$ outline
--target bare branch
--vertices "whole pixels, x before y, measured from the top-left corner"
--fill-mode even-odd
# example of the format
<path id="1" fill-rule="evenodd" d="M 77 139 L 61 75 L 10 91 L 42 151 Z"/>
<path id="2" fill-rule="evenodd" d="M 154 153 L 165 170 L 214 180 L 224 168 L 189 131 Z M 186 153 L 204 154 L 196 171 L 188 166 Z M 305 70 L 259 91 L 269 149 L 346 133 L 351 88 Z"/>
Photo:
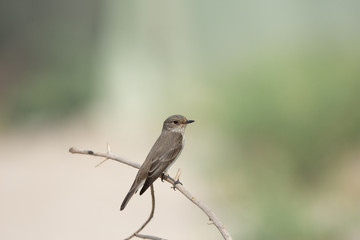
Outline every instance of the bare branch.
<path id="1" fill-rule="evenodd" d="M 95 166 L 96 167 L 100 166 L 102 164 L 106 161 L 110 159 L 109 158 L 105 158 L 105 159 Z M 111 154 L 111 151 L 109 143 L 107 143 L 107 154 Z"/>
<path id="2" fill-rule="evenodd" d="M 166 239 L 153 236 L 140 234 L 135 234 L 135 236 L 141 238 L 146 239 L 161 240 L 166 240 Z"/>
<path id="3" fill-rule="evenodd" d="M 96 152 L 89 150 L 84 150 L 78 149 L 74 147 L 71 147 L 69 150 L 70 153 L 79 154 L 91 155 L 95 156 L 108 158 L 125 164 L 135 168 L 139 169 L 141 165 L 138 163 L 131 161 L 125 159 L 117 156 L 113 154 L 102 153 L 100 152 Z"/>
<path id="4" fill-rule="evenodd" d="M 232 240 L 232 238 L 230 234 L 227 230 L 225 226 L 215 214 L 209 207 L 194 196 L 183 186 L 179 184 L 176 184 L 175 187 L 180 192 L 192 202 L 197 206 L 208 216 L 210 221 L 217 227 L 219 231 L 222 235 L 225 240 Z M 96 156 L 108 158 L 125 164 L 131 166 L 135 168 L 140 168 L 140 164 L 125 159 L 117 156 L 113 154 L 109 154 L 97 152 L 94 152 L 90 150 L 81 150 L 73 147 L 69 149 L 69 152 L 76 154 L 83 154 Z M 172 179 L 170 178 L 165 178 L 164 180 L 172 184 L 173 185 L 174 183 Z M 139 235 L 140 234 L 136 234 L 138 237 Z M 140 235 L 141 236 L 146 236 L 144 235 Z"/>
<path id="5" fill-rule="evenodd" d="M 139 235 L 138 233 L 150 222 L 154 215 L 155 207 L 155 199 L 154 188 L 153 183 L 150 187 L 152 200 L 152 209 L 149 217 L 145 223 L 135 232 L 129 237 L 124 240 L 129 240 L 133 237 L 135 236 L 140 237 L 137 235 Z M 150 237 L 151 237 L 150 239 L 162 239 L 160 238 L 152 236 L 144 235 L 142 236 L 147 236 L 149 240 L 149 236 Z"/>

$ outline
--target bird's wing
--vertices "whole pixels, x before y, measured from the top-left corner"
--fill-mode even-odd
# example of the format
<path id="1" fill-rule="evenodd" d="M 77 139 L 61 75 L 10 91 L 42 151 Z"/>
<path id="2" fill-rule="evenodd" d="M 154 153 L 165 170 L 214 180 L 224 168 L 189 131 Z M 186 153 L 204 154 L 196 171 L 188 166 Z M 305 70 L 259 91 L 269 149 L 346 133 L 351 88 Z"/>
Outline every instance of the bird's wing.
<path id="1" fill-rule="evenodd" d="M 177 157 L 180 153 L 182 149 L 182 139 L 183 137 L 180 133 L 175 135 L 175 140 L 174 138 L 170 141 L 166 141 L 166 143 L 162 146 L 158 146 L 159 153 L 160 152 L 164 154 L 153 154 L 153 156 L 159 156 L 157 157 L 152 159 L 152 163 L 148 172 L 148 176 L 140 192 L 140 195 L 145 192 L 150 185 L 163 173 L 166 169 Z"/>

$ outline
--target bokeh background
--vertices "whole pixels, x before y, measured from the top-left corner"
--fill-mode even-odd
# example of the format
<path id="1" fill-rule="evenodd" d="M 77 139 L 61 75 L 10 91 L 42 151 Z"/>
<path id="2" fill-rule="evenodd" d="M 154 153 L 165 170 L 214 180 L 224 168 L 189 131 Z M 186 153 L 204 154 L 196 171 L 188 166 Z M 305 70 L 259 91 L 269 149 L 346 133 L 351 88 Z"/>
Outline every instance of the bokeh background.
<path id="1" fill-rule="evenodd" d="M 131 234 L 147 217 L 151 207 L 149 192 L 140 198 L 137 194 L 122 213 L 119 207 L 136 174 L 135 170 L 110 160 L 97 168 L 93 167 L 103 159 L 67 153 L 70 146 L 105 152 L 107 142 L 114 153 L 141 163 L 160 132 L 162 121 L 171 114 L 182 114 L 197 121 L 187 128 L 187 144 L 181 156 L 169 173 L 175 174 L 178 167 L 182 169 L 181 180 L 188 189 L 210 206 L 228 228 L 234 239 L 269 240 L 274 239 L 354 240 L 360 238 L 360 1 L 353 0 L 287 1 L 283 0 L 261 1 L 95 1 L 74 0 L 54 1 L 37 0 L 29 1 L 2 0 L 0 4 L 0 239 L 122 239 Z M 169 189 L 169 185 L 157 181 L 155 187 L 157 202 L 155 218 L 143 232 L 171 239 L 221 239 L 220 235 L 202 212 L 180 194 Z"/>

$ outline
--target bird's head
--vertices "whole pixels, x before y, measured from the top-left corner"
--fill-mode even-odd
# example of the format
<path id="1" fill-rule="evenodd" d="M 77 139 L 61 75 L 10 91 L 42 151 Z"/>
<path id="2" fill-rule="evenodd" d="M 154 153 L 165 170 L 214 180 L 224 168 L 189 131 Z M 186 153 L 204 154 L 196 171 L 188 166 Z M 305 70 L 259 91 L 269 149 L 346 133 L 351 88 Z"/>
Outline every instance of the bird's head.
<path id="1" fill-rule="evenodd" d="M 195 121 L 193 120 L 189 120 L 185 117 L 181 115 L 172 115 L 165 120 L 163 126 L 163 130 L 167 130 L 173 132 L 179 132 L 183 133 L 187 125 L 187 124 L 192 123 Z"/>

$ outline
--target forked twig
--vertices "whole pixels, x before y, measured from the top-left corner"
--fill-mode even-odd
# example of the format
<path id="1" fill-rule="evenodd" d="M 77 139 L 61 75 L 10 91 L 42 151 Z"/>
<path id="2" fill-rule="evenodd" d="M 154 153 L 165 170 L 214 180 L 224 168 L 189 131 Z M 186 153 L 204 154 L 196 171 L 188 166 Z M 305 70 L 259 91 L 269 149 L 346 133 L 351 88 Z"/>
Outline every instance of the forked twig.
<path id="1" fill-rule="evenodd" d="M 175 184 L 175 188 L 191 201 L 197 206 L 208 216 L 210 221 L 217 227 L 219 231 L 222 235 L 225 240 L 233 240 L 230 234 L 227 230 L 225 226 L 209 207 L 194 196 L 185 188 L 179 184 Z M 108 158 L 125 164 L 133 167 L 138 169 L 140 168 L 140 164 L 125 159 L 117 156 L 113 154 L 102 153 L 89 150 L 81 150 L 73 147 L 69 149 L 69 152 L 76 154 L 81 154 L 90 155 Z M 171 178 L 165 178 L 164 180 L 168 182 L 173 185 L 174 183 Z M 137 237 L 143 236 L 147 235 L 136 234 Z M 157 237 L 152 239 L 158 239 Z M 150 239 L 152 238 L 147 238 Z"/>
<path id="2" fill-rule="evenodd" d="M 111 149 L 109 143 L 107 143 L 107 154 L 110 155 L 111 153 Z M 102 164 L 106 161 L 110 159 L 109 158 L 105 158 L 105 159 L 95 166 L 96 167 L 100 166 Z"/>
<path id="3" fill-rule="evenodd" d="M 154 215 L 155 207 L 155 199 L 154 188 L 153 183 L 150 187 L 152 200 L 152 209 L 150 215 L 144 224 L 135 232 L 129 237 L 124 240 L 128 240 L 135 236 L 142 238 L 145 238 L 140 236 L 146 236 L 145 240 L 146 239 L 162 239 L 160 238 L 148 235 L 139 235 L 138 233 L 142 230 L 143 230 L 146 225 L 150 222 Z"/>

